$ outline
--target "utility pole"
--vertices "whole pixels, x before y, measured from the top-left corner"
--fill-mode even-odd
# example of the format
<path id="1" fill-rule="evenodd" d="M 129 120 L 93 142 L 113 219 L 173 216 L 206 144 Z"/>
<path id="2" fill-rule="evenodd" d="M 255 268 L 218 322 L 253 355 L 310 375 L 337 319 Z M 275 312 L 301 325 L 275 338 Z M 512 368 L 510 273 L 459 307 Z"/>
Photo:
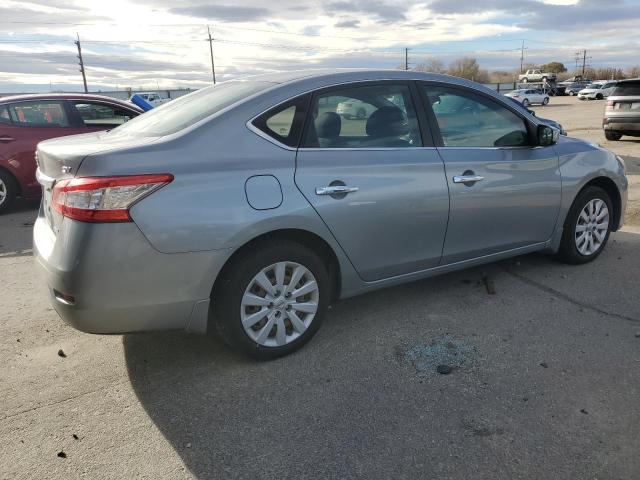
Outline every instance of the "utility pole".
<path id="1" fill-rule="evenodd" d="M 82 75 L 84 87 L 84 93 L 88 93 L 87 83 L 86 78 L 85 70 L 83 62 L 81 47 L 80 38 L 79 40 L 79 35 L 77 32 L 77 41 L 74 42 L 77 47 L 78 51 L 79 64 Z"/>
<path id="2" fill-rule="evenodd" d="M 212 76 L 213 84 L 216 84 L 215 68 L 213 52 L 213 39 L 211 35 L 210 28 L 211 27 L 207 26 L 208 32 L 208 39 L 210 46 L 211 65 L 212 69 Z"/>
<path id="3" fill-rule="evenodd" d="M 520 71 L 520 74 L 524 73 L 523 72 L 524 57 L 525 45 L 525 41 L 523 38 L 521 48 Z"/>
<path id="4" fill-rule="evenodd" d="M 582 73 L 583 79 L 585 74 L 586 58 L 587 51 L 585 48 L 583 51 L 583 52 Z"/>
<path id="5" fill-rule="evenodd" d="M 409 49 L 407 48 L 405 48 L 405 70 L 409 70 L 408 53 Z"/>

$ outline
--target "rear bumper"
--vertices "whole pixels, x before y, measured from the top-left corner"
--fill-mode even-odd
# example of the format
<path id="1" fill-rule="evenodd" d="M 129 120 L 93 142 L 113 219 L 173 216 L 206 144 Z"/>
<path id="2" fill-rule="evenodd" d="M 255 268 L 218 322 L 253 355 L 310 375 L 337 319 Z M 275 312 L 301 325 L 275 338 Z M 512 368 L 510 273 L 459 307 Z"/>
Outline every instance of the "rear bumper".
<path id="1" fill-rule="evenodd" d="M 213 283 L 226 257 L 225 251 L 194 252 L 175 254 L 163 254 L 153 249 L 134 223 L 106 224 L 90 224 L 64 219 L 57 237 L 42 216 L 34 224 L 34 253 L 46 281 L 53 306 L 64 321 L 79 330 L 91 333 L 121 333 L 137 331 L 184 329 L 200 333 L 206 332 L 208 319 L 209 297 Z"/>
<path id="2" fill-rule="evenodd" d="M 638 117 L 627 118 L 623 117 L 605 117 L 603 123 L 603 127 L 605 131 L 620 132 L 635 132 L 640 134 L 640 116 Z"/>

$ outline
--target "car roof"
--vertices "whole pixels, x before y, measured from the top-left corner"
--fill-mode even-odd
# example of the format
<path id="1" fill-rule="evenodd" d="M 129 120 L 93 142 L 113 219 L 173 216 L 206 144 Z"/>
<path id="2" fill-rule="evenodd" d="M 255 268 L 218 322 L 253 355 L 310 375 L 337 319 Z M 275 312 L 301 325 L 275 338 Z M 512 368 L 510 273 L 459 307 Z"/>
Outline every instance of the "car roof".
<path id="1" fill-rule="evenodd" d="M 418 72 L 409 70 L 387 69 L 337 69 L 311 69 L 269 73 L 243 77 L 242 80 L 246 80 L 261 81 L 279 84 L 291 83 L 307 79 L 313 79 L 316 81 L 325 80 L 325 82 L 315 82 L 318 83 L 335 83 L 372 80 L 420 80 L 443 81 L 451 83 L 454 79 L 472 83 L 458 77 L 434 73 Z"/>
<path id="2" fill-rule="evenodd" d="M 635 83 L 640 83 L 640 77 L 638 78 L 629 79 L 619 80 L 617 82 L 618 84 Z"/>
<path id="3" fill-rule="evenodd" d="M 140 108 L 133 104 L 120 99 L 103 95 L 76 93 L 46 93 L 44 94 L 28 94 L 0 97 L 0 104 L 22 101 L 35 100 L 99 100 L 118 104 L 134 110 L 142 112 Z"/>

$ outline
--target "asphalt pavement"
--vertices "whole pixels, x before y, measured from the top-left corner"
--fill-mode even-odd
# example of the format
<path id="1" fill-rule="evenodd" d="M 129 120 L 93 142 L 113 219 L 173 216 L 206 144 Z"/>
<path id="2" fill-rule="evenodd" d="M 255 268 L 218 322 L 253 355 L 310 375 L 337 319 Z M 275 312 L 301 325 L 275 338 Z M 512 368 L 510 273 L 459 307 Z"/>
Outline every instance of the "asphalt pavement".
<path id="1" fill-rule="evenodd" d="M 1 402 L 0 423 L 0 478 L 247 478 L 406 478 L 471 479 L 564 478 L 632 479 L 640 476 L 640 312 L 639 306 L 640 229 L 630 227 L 614 235 L 600 259 L 586 266 L 567 266 L 541 255 L 531 255 L 353 298 L 334 305 L 320 332 L 301 352 L 272 362 L 258 364 L 227 348 L 219 340 L 176 332 L 99 337 L 80 333 L 63 324 L 50 307 L 30 253 L 30 225 L 37 214 L 32 205 L 21 205 L 16 213 L 0 217 L 0 269 L 4 277 L 0 314 Z"/>

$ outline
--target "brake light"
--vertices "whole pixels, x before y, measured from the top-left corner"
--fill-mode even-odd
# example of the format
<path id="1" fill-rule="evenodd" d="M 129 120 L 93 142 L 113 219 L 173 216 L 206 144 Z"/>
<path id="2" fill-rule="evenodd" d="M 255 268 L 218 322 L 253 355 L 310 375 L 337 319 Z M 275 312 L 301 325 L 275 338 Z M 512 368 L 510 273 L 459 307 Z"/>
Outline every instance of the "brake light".
<path id="1" fill-rule="evenodd" d="M 615 102 L 611 100 L 608 100 L 606 104 L 606 109 L 608 110 L 612 110 L 614 106 Z"/>
<path id="2" fill-rule="evenodd" d="M 63 216 L 76 220 L 87 222 L 127 222 L 132 221 L 128 211 L 135 203 L 173 180 L 173 176 L 169 174 L 152 174 L 148 175 L 119 176 L 115 177 L 85 177 L 62 180 L 54 185 L 52 197 L 52 207 Z"/>

